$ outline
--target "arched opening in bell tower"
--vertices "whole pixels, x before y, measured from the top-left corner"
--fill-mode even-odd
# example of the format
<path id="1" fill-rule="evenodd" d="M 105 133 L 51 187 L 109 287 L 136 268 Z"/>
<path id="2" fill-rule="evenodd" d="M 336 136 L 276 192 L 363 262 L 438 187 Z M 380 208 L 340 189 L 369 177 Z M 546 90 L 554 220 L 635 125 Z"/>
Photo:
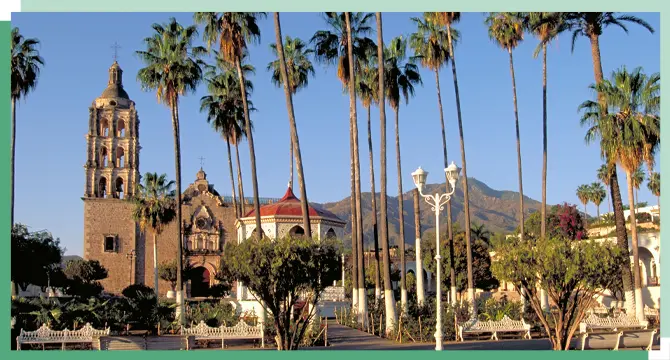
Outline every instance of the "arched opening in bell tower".
<path id="1" fill-rule="evenodd" d="M 108 167 L 109 155 L 106 147 L 102 146 L 100 152 L 101 152 L 100 156 L 101 160 L 101 166 L 104 168 Z"/>
<path id="2" fill-rule="evenodd" d="M 119 119 L 117 125 L 117 137 L 124 138 L 126 133 L 125 123 L 123 120 Z"/>
<path id="3" fill-rule="evenodd" d="M 108 120 L 105 118 L 103 118 L 100 123 L 100 136 L 107 137 L 109 136 L 110 125 Z"/>
<path id="4" fill-rule="evenodd" d="M 118 147 L 116 152 L 117 166 L 117 167 L 121 168 L 125 167 L 125 153 L 123 147 Z"/>
<path id="5" fill-rule="evenodd" d="M 117 197 L 117 198 L 122 199 L 124 198 L 124 182 L 122 178 L 120 177 L 119 176 L 116 180 L 116 184 L 115 189 Z"/>
<path id="6" fill-rule="evenodd" d="M 104 198 L 108 197 L 107 196 L 107 180 L 105 177 L 101 177 L 99 181 L 99 185 L 98 189 L 99 193 L 99 197 Z"/>

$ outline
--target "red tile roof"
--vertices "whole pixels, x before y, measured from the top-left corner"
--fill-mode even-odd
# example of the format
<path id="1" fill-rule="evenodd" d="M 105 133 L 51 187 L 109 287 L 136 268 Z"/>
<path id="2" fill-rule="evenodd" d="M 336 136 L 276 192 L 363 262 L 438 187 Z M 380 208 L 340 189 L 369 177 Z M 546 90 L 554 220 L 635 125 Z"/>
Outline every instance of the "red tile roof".
<path id="1" fill-rule="evenodd" d="M 291 188 L 289 187 L 283 197 L 278 202 L 271 204 L 260 206 L 260 216 L 296 216 L 300 217 L 303 215 L 300 201 L 294 194 Z M 309 205 L 308 208 L 309 217 L 319 217 L 344 222 L 336 215 L 331 212 L 325 210 L 317 209 Z M 255 216 L 255 210 L 253 209 L 244 216 L 246 218 Z"/>

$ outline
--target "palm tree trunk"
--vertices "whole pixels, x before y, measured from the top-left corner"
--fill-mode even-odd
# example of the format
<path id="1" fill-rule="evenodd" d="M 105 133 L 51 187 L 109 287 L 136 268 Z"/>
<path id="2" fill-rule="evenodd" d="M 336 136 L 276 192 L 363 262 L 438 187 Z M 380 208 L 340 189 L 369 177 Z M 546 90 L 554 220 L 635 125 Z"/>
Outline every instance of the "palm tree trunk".
<path id="1" fill-rule="evenodd" d="M 11 195 L 10 204 L 11 208 L 10 213 L 10 227 L 13 228 L 14 222 L 14 209 L 15 187 L 15 166 L 16 132 L 16 98 L 12 96 L 11 100 L 12 122 L 11 148 L 11 159 L 10 157 L 11 165 Z"/>
<path id="2" fill-rule="evenodd" d="M 241 215 L 240 214 L 239 209 L 237 204 L 235 186 L 234 175 L 231 155 L 230 138 L 226 133 L 225 138 L 227 148 L 227 152 L 228 164 L 230 175 L 231 187 L 232 193 L 231 191 L 232 202 L 235 212 L 236 219 L 239 219 Z"/>
<path id="3" fill-rule="evenodd" d="M 447 211 L 447 224 L 450 258 L 450 296 L 451 304 L 454 305 L 456 296 L 456 281 L 454 263 L 454 250 L 452 216 L 452 212 L 451 201 L 446 205 Z M 448 158 L 446 134 L 441 95 L 441 91 L 439 77 L 439 70 L 435 70 L 435 75 L 439 110 L 443 149 L 444 168 L 448 168 Z M 447 193 L 451 191 L 450 185 L 447 178 L 445 184 Z"/>
<path id="4" fill-rule="evenodd" d="M 371 192 L 371 203 L 372 221 L 374 244 L 375 248 L 374 252 L 375 260 L 375 301 L 381 298 L 381 272 L 379 254 L 378 226 L 377 217 L 376 196 L 375 185 L 374 168 L 373 151 L 371 129 L 371 116 L 370 105 L 367 108 L 367 124 L 368 142 L 369 156 L 370 170 Z"/>
<path id="5" fill-rule="evenodd" d="M 634 211 L 631 211 L 630 214 L 631 244 L 633 255 L 633 267 L 635 302 L 635 309 L 636 317 L 641 321 L 645 321 L 644 308 L 641 289 L 641 278 L 639 262 L 638 239 L 636 225 L 636 216 Z M 631 209 L 634 209 L 635 204 L 634 201 L 633 172 L 631 171 L 626 171 L 627 178 L 628 192 L 628 196 Z"/>
<path id="6" fill-rule="evenodd" d="M 515 76 L 512 50 L 508 49 L 510 64 L 510 70 L 512 81 L 513 99 L 515 118 L 516 141 L 518 170 L 519 194 L 520 198 L 519 203 L 519 216 L 520 238 L 523 242 L 524 234 L 524 209 L 523 194 L 522 171 L 520 136 L 519 122 Z"/>
<path id="7" fill-rule="evenodd" d="M 471 226 L 469 208 L 469 197 L 467 171 L 466 158 L 463 129 L 459 90 L 457 76 L 456 64 L 450 25 L 448 22 L 447 27 L 447 33 L 449 45 L 449 49 L 452 59 L 452 71 L 455 93 L 459 132 L 462 167 L 462 182 L 464 211 L 465 219 L 465 234 L 467 258 L 467 269 L 468 291 L 470 299 L 471 314 L 476 317 L 477 311 L 476 306 L 473 273 L 473 263 L 471 247 L 471 235 L 470 230 Z"/>
<path id="8" fill-rule="evenodd" d="M 274 15 L 277 49 L 281 66 L 281 73 L 283 80 L 290 126 L 291 138 L 295 157 L 301 196 L 301 206 L 305 235 L 310 239 L 312 235 L 309 214 L 308 202 L 300 149 L 299 140 L 292 99 L 292 95 L 289 88 L 288 79 L 288 74 L 284 55 L 279 13 L 275 11 Z M 291 184 L 292 182 L 292 174 L 291 176 Z"/>
<path id="9" fill-rule="evenodd" d="M 623 262 L 621 269 L 622 280 L 625 297 L 627 313 L 632 314 L 636 309 L 634 289 L 628 243 L 628 238 L 623 210 L 623 204 L 617 176 L 616 165 L 611 172 L 609 185 L 617 236 L 617 244 L 622 252 Z M 591 44 L 591 48 L 595 80 L 596 84 L 600 84 L 604 79 L 603 75 L 599 45 L 599 37 L 596 33 L 589 36 Z M 602 105 L 604 101 L 602 94 L 598 94 L 599 101 Z M 606 112 L 606 106 L 601 107 Z M 606 159 L 608 165 L 610 159 Z"/>
<path id="10" fill-rule="evenodd" d="M 290 188 L 293 188 L 294 167 L 294 146 L 292 138 L 290 140 L 290 171 L 289 182 L 288 184 Z"/>
<path id="11" fill-rule="evenodd" d="M 398 241 L 401 272 L 400 270 L 401 280 L 400 284 L 401 292 L 401 307 L 403 312 L 407 312 L 407 293 L 405 275 L 406 268 L 405 259 L 405 248 L 404 225 L 404 210 L 402 186 L 402 180 L 401 157 L 400 148 L 399 125 L 399 104 L 395 111 L 395 134 L 396 156 L 396 161 L 398 177 L 398 193 L 399 225 L 399 237 Z"/>
<path id="12" fill-rule="evenodd" d="M 176 187 L 175 191 L 176 199 L 176 215 L 175 217 L 177 229 L 177 287 L 176 291 L 177 301 L 176 315 L 178 324 L 184 325 L 184 299 L 182 274 L 183 264 L 183 252 L 182 215 L 182 202 L 181 179 L 180 135 L 178 111 L 178 98 L 176 97 L 172 101 L 171 109 L 172 113 L 173 132 L 175 155 L 175 183 Z"/>
<path id="13" fill-rule="evenodd" d="M 252 130 L 250 121 L 246 90 L 245 86 L 240 86 L 245 118 L 245 129 L 247 140 L 249 145 L 250 161 L 252 179 L 254 202 L 255 216 L 256 232 L 258 237 L 262 239 L 262 231 L 260 209 L 258 185 L 256 166 L 256 161 Z M 235 64 L 238 74 L 240 84 L 245 84 L 245 78 L 241 66 L 240 59 L 236 59 Z"/>
<path id="14" fill-rule="evenodd" d="M 386 142 L 385 90 L 384 77 L 384 68 L 382 22 L 382 16 L 381 12 L 376 12 L 377 32 L 378 78 L 379 84 L 380 124 L 380 146 L 381 150 L 380 159 L 380 181 L 381 185 L 380 194 L 380 219 L 382 220 L 381 227 L 381 239 L 383 252 L 384 272 L 384 291 L 386 322 L 386 336 L 392 333 L 396 322 L 395 301 L 391 285 L 390 268 L 390 259 L 388 235 L 387 205 Z"/>
<path id="15" fill-rule="evenodd" d="M 415 244 L 416 258 L 415 262 L 416 278 L 417 304 L 423 305 L 425 300 L 425 291 L 423 273 L 423 266 L 421 244 L 421 233 L 420 210 L 420 196 L 418 189 L 414 189 L 413 194 L 414 205 L 415 235 Z"/>
<path id="16" fill-rule="evenodd" d="M 157 237 L 155 233 L 153 233 L 153 266 L 154 284 L 154 288 L 157 301 L 159 298 L 159 287 L 158 274 L 157 253 Z"/>
<path id="17" fill-rule="evenodd" d="M 240 206 L 239 204 L 240 212 L 240 217 L 244 217 L 246 213 L 245 199 L 243 190 L 243 186 L 241 169 L 241 165 L 239 155 L 239 144 L 236 143 L 235 146 L 236 157 L 238 189 L 240 201 Z"/>
<path id="18" fill-rule="evenodd" d="M 351 30 L 350 13 L 345 11 L 345 19 L 347 27 L 349 72 L 350 74 L 349 81 L 350 107 L 350 119 L 352 126 L 352 131 L 354 158 L 353 156 L 354 166 L 356 214 L 357 237 L 358 245 L 358 261 L 359 309 L 359 321 L 364 327 L 367 322 L 367 304 L 365 290 L 365 273 L 363 243 L 363 232 L 361 202 L 360 169 L 359 158 L 357 117 L 355 83 L 355 75 L 353 45 Z"/>
<path id="19" fill-rule="evenodd" d="M 546 204 L 547 166 L 547 145 L 548 141 L 547 130 L 547 45 L 543 44 L 542 48 L 543 54 L 543 78 L 542 82 L 543 102 L 543 154 L 542 177 L 542 193 L 541 216 L 541 237 L 546 238 Z"/>
<path id="20" fill-rule="evenodd" d="M 357 209 L 355 199 L 355 165 L 353 160 L 354 156 L 353 135 L 353 129 L 350 117 L 350 183 L 351 189 L 350 199 L 351 219 L 351 230 L 352 252 L 352 310 L 357 311 L 359 304 L 359 286 L 358 269 L 359 265 L 358 256 L 358 248 L 359 244 L 358 242 Z"/>

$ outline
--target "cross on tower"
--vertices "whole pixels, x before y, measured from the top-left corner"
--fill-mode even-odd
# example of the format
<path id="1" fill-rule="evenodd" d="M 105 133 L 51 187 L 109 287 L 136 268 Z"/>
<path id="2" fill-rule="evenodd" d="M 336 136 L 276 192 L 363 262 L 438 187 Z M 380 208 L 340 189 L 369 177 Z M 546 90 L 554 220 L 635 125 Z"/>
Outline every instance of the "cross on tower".
<path id="1" fill-rule="evenodd" d="M 204 164 L 204 162 L 205 158 L 201 156 L 202 157 L 199 157 L 201 166 L 201 170 L 203 168 Z"/>
<path id="2" fill-rule="evenodd" d="M 116 63 L 118 56 L 118 49 L 122 48 L 121 47 L 116 41 L 111 47 L 113 49 L 114 53 L 113 58 Z"/>

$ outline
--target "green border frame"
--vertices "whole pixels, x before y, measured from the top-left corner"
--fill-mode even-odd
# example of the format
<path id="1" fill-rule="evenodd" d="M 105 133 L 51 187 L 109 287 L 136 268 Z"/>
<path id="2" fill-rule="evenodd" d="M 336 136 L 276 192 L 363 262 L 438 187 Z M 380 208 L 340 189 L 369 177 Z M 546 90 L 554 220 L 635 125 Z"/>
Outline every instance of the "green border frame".
<path id="1" fill-rule="evenodd" d="M 447 7 L 454 10 L 475 12 L 484 11 L 540 11 L 572 11 L 579 9 L 586 11 L 600 10 L 604 7 L 629 12 L 661 12 L 661 39 L 670 38 L 670 11 L 664 11 L 670 2 L 666 0 L 639 0 L 632 3 L 621 0 L 563 0 L 558 4 L 547 5 L 535 0 L 514 0 L 514 3 L 491 0 L 442 2 L 438 0 L 425 0 L 408 3 L 381 1 L 342 0 L 335 6 L 326 6 L 306 0 L 280 4 L 278 0 L 255 0 L 251 2 L 225 2 L 221 0 L 201 0 L 196 3 L 173 0 L 117 0 L 113 2 L 97 2 L 89 0 L 21 0 L 21 12 L 180 12 L 221 10 L 238 11 L 258 10 L 269 11 L 292 11 L 305 12 L 348 9 L 359 11 L 375 11 L 381 8 L 386 12 L 413 11 L 437 11 Z M 413 351 L 352 351 L 350 356 L 364 358 L 376 353 L 390 359 L 416 355 L 429 358 L 440 356 L 465 356 L 485 359 L 492 356 L 504 359 L 534 358 L 540 356 L 547 359 L 571 356 L 584 359 L 603 356 L 608 359 L 645 359 L 649 357 L 644 351 L 600 352 L 590 352 L 572 351 L 568 353 L 548 351 L 448 351 L 448 355 L 430 351 L 421 351 L 420 355 Z M 0 172 L 0 203 L 8 204 L 10 195 L 9 158 L 11 135 L 9 73 L 0 72 L 0 83 L 6 84 L 0 90 L 0 97 L 6 100 L 0 102 L 0 133 L 5 140 L 0 142 L 6 145 L 0 149 L 0 165 L 7 170 Z M 312 351 L 284 352 L 247 351 L 240 353 L 236 351 L 227 351 L 223 354 L 217 351 L 201 351 L 196 354 L 191 353 L 169 352 L 152 353 L 157 356 L 177 359 L 182 357 L 217 358 L 224 356 L 243 356 L 249 359 L 271 357 L 280 358 L 284 357 L 308 359 L 313 356 Z M 3 20 L 0 24 L 0 32 L 3 36 L 0 45 L 5 55 L 0 55 L 0 65 L 6 69 L 10 68 L 9 57 L 11 23 Z M 91 352 L 56 352 L 48 352 L 49 359 L 88 357 Z M 9 206 L 0 211 L 0 224 L 5 230 L 5 244 L 9 244 Z M 661 71 L 669 70 L 670 45 L 664 46 L 661 41 Z M 661 304 L 670 309 L 670 287 L 666 285 L 661 288 Z M 670 331 L 670 312 L 661 312 L 661 331 Z M 12 352 L 11 356 L 34 358 L 45 355 L 41 352 Z M 0 251 L 2 262 L 11 263 L 9 245 L 5 245 L 5 251 Z M 327 358 L 340 359 L 340 352 L 330 350 L 318 356 Z M 670 113 L 664 105 L 661 110 L 663 127 L 670 125 L 666 119 Z M 3 325 L 0 329 L 0 337 L 8 341 L 10 328 Z M 5 265 L 0 271 L 0 275 L 9 283 L 9 266 Z M 670 173 L 670 161 L 660 163 L 661 172 Z M 661 268 L 661 275 L 670 280 L 670 265 Z M 127 356 L 139 359 L 147 355 L 139 352 L 126 352 Z M 670 156 L 670 146 L 661 145 L 661 156 Z M 0 318 L 10 319 L 10 308 L 5 307 Z M 105 357 L 118 356 L 118 353 L 101 352 L 95 356 Z M 10 298 L 10 287 L 6 286 L 2 293 L 5 298 Z M 663 193 L 669 193 L 670 187 L 666 181 L 662 187 Z M 669 198 L 661 198 L 661 204 L 670 206 Z M 10 350 L 10 343 L 5 342 L 2 353 Z M 670 257 L 670 252 L 662 248 L 660 253 Z M 670 91 L 663 86 L 663 94 L 670 95 Z M 670 239 L 662 230 L 661 239 Z M 663 225 L 670 225 L 670 221 L 661 219 Z M 662 79 L 662 85 L 668 82 Z"/>

